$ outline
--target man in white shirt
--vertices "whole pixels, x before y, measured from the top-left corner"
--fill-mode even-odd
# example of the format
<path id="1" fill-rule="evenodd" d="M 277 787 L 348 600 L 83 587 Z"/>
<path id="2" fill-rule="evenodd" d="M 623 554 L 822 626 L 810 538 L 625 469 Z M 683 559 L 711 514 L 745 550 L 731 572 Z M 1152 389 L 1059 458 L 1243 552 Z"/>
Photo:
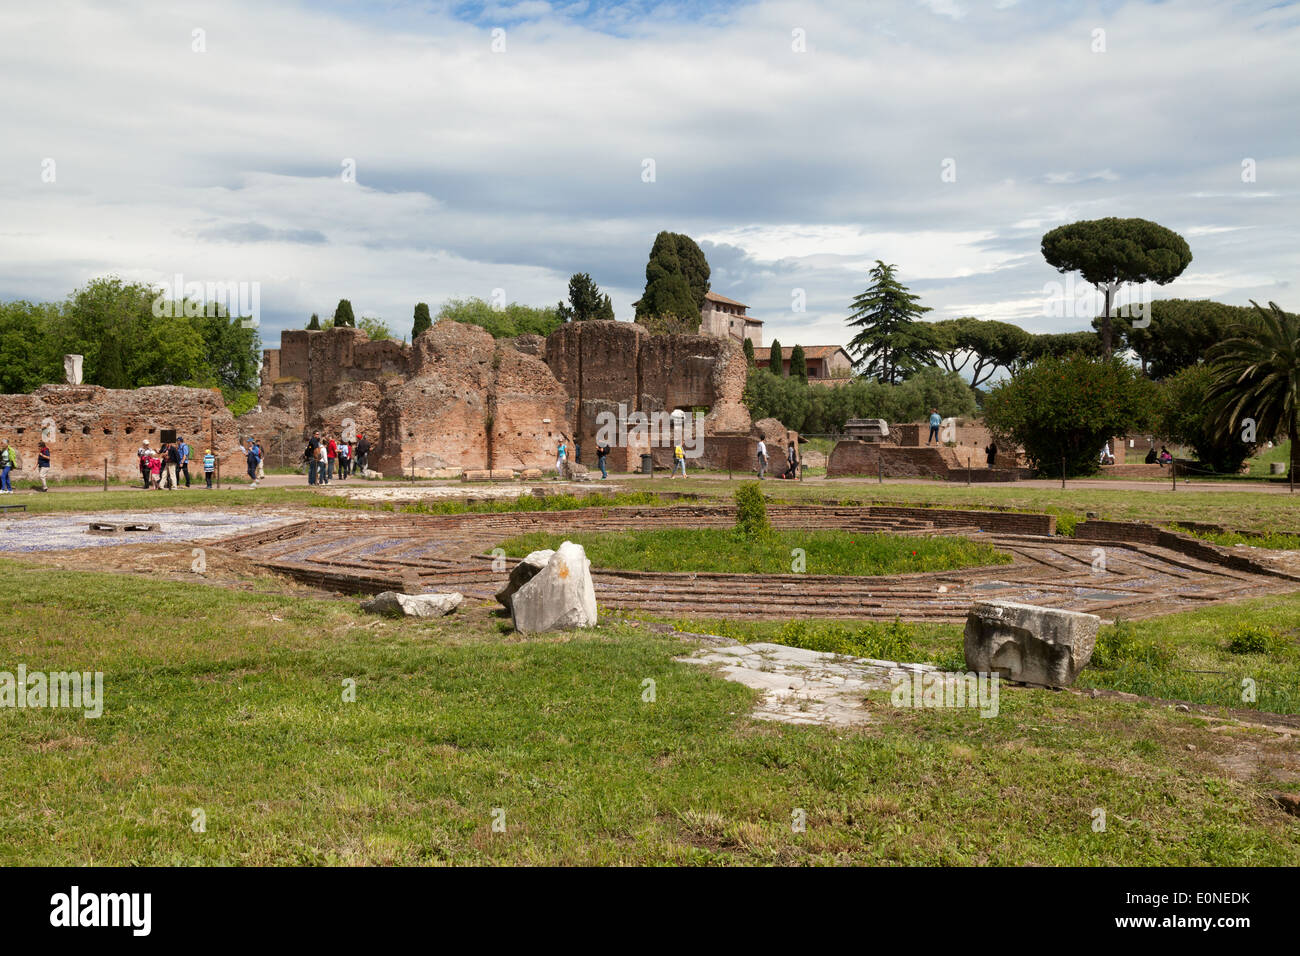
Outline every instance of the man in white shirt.
<path id="1" fill-rule="evenodd" d="M 758 477 L 761 481 L 764 477 L 768 461 L 768 455 L 765 443 L 760 436 L 757 448 L 758 470 Z"/>

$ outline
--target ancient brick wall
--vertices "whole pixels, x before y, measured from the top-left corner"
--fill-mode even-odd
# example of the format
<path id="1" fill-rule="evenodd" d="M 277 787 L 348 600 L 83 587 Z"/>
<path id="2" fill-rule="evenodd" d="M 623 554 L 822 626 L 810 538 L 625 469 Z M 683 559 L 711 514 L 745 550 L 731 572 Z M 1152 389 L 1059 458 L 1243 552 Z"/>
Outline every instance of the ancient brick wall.
<path id="1" fill-rule="evenodd" d="M 211 446 L 231 468 L 243 471 L 243 456 L 238 444 L 238 429 L 218 390 L 161 385 L 133 390 L 113 390 L 91 385 L 45 385 L 28 395 L 3 396 L 0 400 L 0 439 L 10 438 L 24 463 L 19 477 L 35 477 L 37 451 L 44 432 L 52 453 L 51 477 L 103 477 L 106 459 L 110 476 L 126 479 L 139 478 L 137 451 L 146 438 L 158 449 L 163 429 L 173 429 L 192 446 L 196 458 Z"/>

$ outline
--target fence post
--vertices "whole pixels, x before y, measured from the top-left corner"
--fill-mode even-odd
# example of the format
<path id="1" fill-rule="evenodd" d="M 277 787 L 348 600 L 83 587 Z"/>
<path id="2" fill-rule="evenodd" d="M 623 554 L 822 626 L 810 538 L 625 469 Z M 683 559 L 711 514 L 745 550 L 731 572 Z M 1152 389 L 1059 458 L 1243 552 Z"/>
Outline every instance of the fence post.
<path id="1" fill-rule="evenodd" d="M 1064 454 L 1062 457 L 1062 469 L 1061 476 L 1062 486 L 1061 484 L 1062 489 L 1066 489 L 1066 459 Z"/>
<path id="2" fill-rule="evenodd" d="M 968 488 L 971 484 L 971 457 L 968 453 L 967 481 Z"/>
<path id="3" fill-rule="evenodd" d="M 108 489 L 108 461 L 106 457 L 104 460 L 104 468 L 103 489 L 106 493 Z"/>
<path id="4" fill-rule="evenodd" d="M 1177 485 L 1177 476 L 1176 474 L 1178 465 L 1176 460 L 1171 460 L 1171 474 L 1172 486 L 1171 490 L 1176 491 Z"/>

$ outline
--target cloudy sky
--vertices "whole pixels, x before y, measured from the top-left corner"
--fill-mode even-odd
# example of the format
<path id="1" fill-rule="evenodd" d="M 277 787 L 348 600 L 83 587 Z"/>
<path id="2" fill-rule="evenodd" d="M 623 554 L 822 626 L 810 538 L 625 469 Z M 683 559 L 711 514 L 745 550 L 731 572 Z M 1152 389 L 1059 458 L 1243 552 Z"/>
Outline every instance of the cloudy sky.
<path id="1" fill-rule="evenodd" d="M 545 306 L 564 297 L 569 274 L 585 270 L 613 296 L 618 318 L 630 318 L 654 234 L 663 229 L 688 233 L 706 249 L 714 290 L 743 301 L 785 345 L 846 342 L 844 320 L 875 259 L 890 261 L 937 318 L 971 315 L 1015 321 L 1036 332 L 1082 329 L 1086 318 L 1055 314 L 1047 284 L 1066 281 L 1041 259 L 1041 233 L 1075 219 L 1130 215 L 1156 220 L 1187 237 L 1195 259 L 1183 276 L 1156 294 L 1244 303 L 1253 298 L 1299 308 L 1300 3 L 980 0 L 615 3 L 522 1 L 517 3 L 48 0 L 0 5 L 0 299 L 57 300 L 95 276 L 260 283 L 262 336 L 269 345 L 342 297 L 408 335 L 413 303 L 476 295 Z M 791 308 L 802 289 L 807 311 Z"/>

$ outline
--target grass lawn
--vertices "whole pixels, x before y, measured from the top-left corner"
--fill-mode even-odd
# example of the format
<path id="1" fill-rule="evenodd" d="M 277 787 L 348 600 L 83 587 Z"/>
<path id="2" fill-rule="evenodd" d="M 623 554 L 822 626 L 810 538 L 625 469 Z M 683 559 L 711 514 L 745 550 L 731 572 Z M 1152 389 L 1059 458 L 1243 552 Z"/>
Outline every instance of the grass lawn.
<path id="1" fill-rule="evenodd" d="M 1269 732 L 1234 725 L 1211 732 L 1204 719 L 1160 706 L 1039 691 L 1004 690 L 999 717 L 982 720 L 974 710 L 898 710 L 872 698 L 872 723 L 851 732 L 752 721 L 753 691 L 674 660 L 690 646 L 635 621 L 612 620 L 592 631 L 522 640 L 472 606 L 431 624 L 368 618 L 351 601 L 307 599 L 96 573 L 75 573 L 0 559 L 3 668 L 101 670 L 106 677 L 103 717 L 56 709 L 0 709 L 0 862 L 11 864 L 778 863 L 1300 865 L 1299 824 L 1268 802 L 1271 783 L 1232 776 L 1222 763 L 1240 747 L 1263 747 Z M 807 812 L 807 832 L 791 832 L 796 809 Z M 644 679 L 658 682 L 655 702 L 641 699 Z M 1104 833 L 1091 828 L 1098 807 L 1107 813 Z M 355 702 L 344 701 L 345 681 L 355 681 Z M 204 813 L 206 832 L 195 832 L 196 809 Z"/>
<path id="2" fill-rule="evenodd" d="M 839 531 L 775 531 L 753 539 L 726 529 L 702 528 L 585 533 L 562 535 L 537 532 L 512 537 L 498 544 L 508 555 L 520 557 L 536 550 L 557 548 L 565 539 L 582 545 L 594 567 L 638 571 L 757 573 L 793 573 L 797 552 L 803 550 L 808 574 L 873 575 L 951 570 L 965 567 L 1010 563 L 1012 556 L 996 550 L 992 545 L 955 536 L 919 537 Z"/>

